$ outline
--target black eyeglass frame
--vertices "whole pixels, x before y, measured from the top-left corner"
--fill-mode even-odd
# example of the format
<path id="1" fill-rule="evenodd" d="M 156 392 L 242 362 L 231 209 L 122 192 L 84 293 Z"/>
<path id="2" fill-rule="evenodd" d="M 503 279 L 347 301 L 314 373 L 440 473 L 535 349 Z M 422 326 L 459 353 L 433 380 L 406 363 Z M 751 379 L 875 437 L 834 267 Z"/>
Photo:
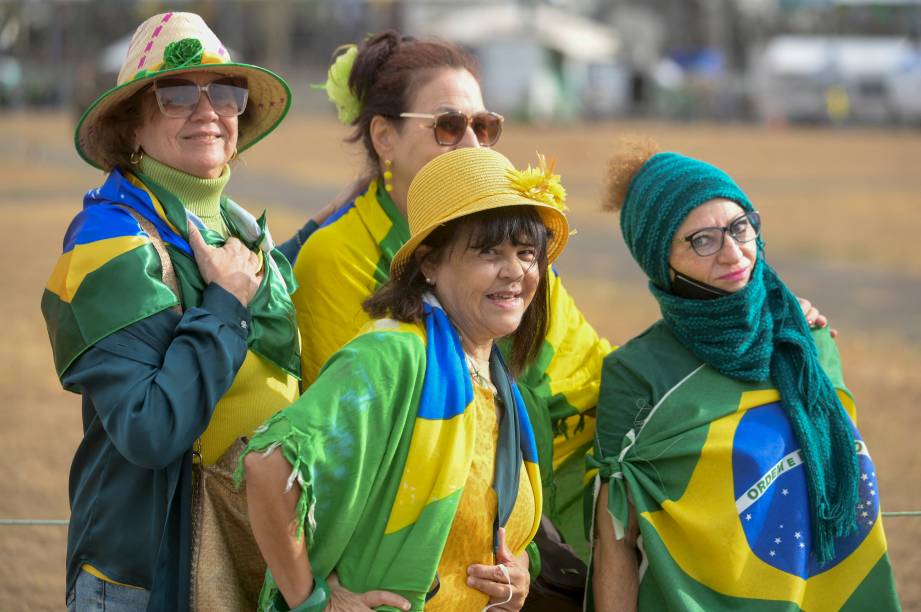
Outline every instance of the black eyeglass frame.
<path id="1" fill-rule="evenodd" d="M 158 107 L 163 115 L 172 118 L 184 118 L 192 115 L 200 102 L 202 91 L 208 98 L 209 103 L 219 116 L 228 117 L 240 116 L 245 112 L 249 98 L 248 82 L 245 78 L 233 76 L 223 76 L 203 85 L 201 85 L 191 80 L 180 77 L 164 77 L 156 80 L 150 86 L 150 91 L 154 93 Z M 195 102 L 188 106 L 189 112 L 181 114 L 171 114 L 166 112 L 159 92 L 172 87 L 197 87 L 198 91 Z M 237 112 L 230 114 L 225 114 L 219 111 L 212 98 L 210 88 L 214 84 L 224 87 L 232 87 L 244 92 L 242 101 Z M 162 88 L 158 85 L 163 81 L 181 83 L 176 85 L 169 85 Z M 235 84 L 227 83 L 232 80 Z"/>
<path id="2" fill-rule="evenodd" d="M 463 138 L 465 133 L 477 118 L 486 115 L 498 119 L 498 128 L 494 139 L 489 142 L 483 142 L 477 137 L 478 143 L 482 146 L 491 147 L 495 145 L 501 137 L 503 131 L 504 117 L 497 113 L 490 111 L 481 111 L 476 113 L 470 114 L 454 110 L 450 110 L 437 113 L 424 113 L 404 112 L 399 115 L 400 118 L 411 118 L 428 119 L 432 120 L 432 124 L 425 126 L 432 129 L 437 144 L 444 146 L 453 146 L 458 144 Z M 446 116 L 460 116 L 466 118 L 466 124 L 463 130 L 458 133 L 457 139 L 452 142 L 442 142 L 438 136 L 438 120 Z"/>
<path id="3" fill-rule="evenodd" d="M 706 227 L 695 231 L 682 239 L 682 241 L 689 243 L 691 247 L 698 256 L 703 257 L 709 257 L 715 255 L 721 251 L 725 244 L 725 238 L 728 233 L 736 243 L 741 245 L 757 239 L 761 233 L 761 219 L 759 211 L 755 210 L 751 210 L 743 213 L 730 221 L 726 226 L 720 227 Z M 720 231 L 720 238 L 718 246 L 712 252 L 702 253 L 697 248 L 694 243 L 695 238 L 705 232 Z M 742 240 L 733 233 L 733 226 L 743 219 L 747 219 L 750 227 L 754 228 L 754 236 L 746 240 Z"/>

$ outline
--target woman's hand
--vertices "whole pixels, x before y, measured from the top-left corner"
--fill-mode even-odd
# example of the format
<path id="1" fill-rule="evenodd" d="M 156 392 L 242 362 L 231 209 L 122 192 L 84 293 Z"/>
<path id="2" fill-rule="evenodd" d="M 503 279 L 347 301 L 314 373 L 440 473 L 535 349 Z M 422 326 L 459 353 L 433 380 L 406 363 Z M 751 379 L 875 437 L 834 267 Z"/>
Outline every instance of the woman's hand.
<path id="1" fill-rule="evenodd" d="M 232 237 L 219 249 L 207 244 L 196 227 L 190 222 L 188 228 L 190 244 L 201 275 L 205 283 L 215 283 L 236 297 L 243 306 L 247 306 L 259 287 L 262 275 L 262 260 L 260 255 L 249 250 L 239 239 Z"/>
<path id="2" fill-rule="evenodd" d="M 488 610 L 516 611 L 521 609 L 529 592 L 530 580 L 528 569 L 528 559 L 526 550 L 517 557 L 513 556 L 506 543 L 505 536 L 505 528 L 500 528 L 498 533 L 499 541 L 499 546 L 496 558 L 498 565 L 473 564 L 468 567 L 468 575 L 467 584 L 471 587 L 484 593 L 490 597 Z"/>
<path id="3" fill-rule="evenodd" d="M 804 316 L 810 328 L 825 328 L 828 324 L 828 320 L 816 307 L 812 305 L 810 301 L 804 298 L 798 297 L 797 298 Z M 837 330 L 831 328 L 830 333 L 833 338 L 837 336 L 838 334 Z"/>
<path id="4" fill-rule="evenodd" d="M 336 574 L 332 572 L 327 581 L 330 591 L 330 601 L 327 607 L 327 611 L 334 612 L 372 611 L 378 606 L 386 605 L 403 610 L 410 610 L 410 603 L 404 598 L 391 592 L 379 590 L 370 591 L 363 593 L 353 593 L 341 585 Z"/>

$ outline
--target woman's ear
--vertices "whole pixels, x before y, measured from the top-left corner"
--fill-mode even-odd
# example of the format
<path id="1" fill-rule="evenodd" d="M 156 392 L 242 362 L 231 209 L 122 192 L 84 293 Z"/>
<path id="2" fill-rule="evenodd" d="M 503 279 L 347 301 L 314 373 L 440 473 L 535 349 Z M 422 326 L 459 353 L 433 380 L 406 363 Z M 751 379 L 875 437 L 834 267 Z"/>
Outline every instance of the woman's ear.
<path id="1" fill-rule="evenodd" d="M 429 257 L 432 251 L 432 247 L 425 245 L 418 246 L 413 255 L 423 275 L 430 284 L 434 284 L 429 281 L 433 281 L 438 268 L 437 262 L 433 261 L 433 258 Z"/>
<path id="2" fill-rule="evenodd" d="M 378 156 L 381 160 L 386 159 L 392 159 L 395 146 L 396 129 L 393 123 L 386 118 L 380 115 L 376 115 L 372 118 L 369 129 L 372 144 Z"/>

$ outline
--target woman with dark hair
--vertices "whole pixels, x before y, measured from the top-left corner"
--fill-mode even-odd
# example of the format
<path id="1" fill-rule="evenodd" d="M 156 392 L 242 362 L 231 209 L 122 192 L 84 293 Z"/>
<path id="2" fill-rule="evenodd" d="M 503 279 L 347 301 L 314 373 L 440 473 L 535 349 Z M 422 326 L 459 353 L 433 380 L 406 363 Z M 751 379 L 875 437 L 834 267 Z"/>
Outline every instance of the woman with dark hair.
<path id="1" fill-rule="evenodd" d="M 464 50 L 444 41 L 406 37 L 387 31 L 343 50 L 330 69 L 326 89 L 344 124 L 354 127 L 350 140 L 362 144 L 367 162 L 366 178 L 359 181 L 360 191 L 302 245 L 310 227 L 279 248 L 291 258 L 300 289 L 293 297 L 303 338 L 302 365 L 304 385 L 312 383 L 329 357 L 356 335 L 371 316 L 361 304 L 388 280 L 392 257 L 411 236 L 406 220 L 407 190 L 418 170 L 437 155 L 460 148 L 496 146 L 502 132 L 503 118 L 484 107 L 475 59 Z M 542 477 L 548 499 L 545 511 L 572 539 L 583 540 L 580 479 L 583 454 L 591 444 L 601 361 L 611 348 L 584 319 L 553 269 L 547 270 L 547 289 L 550 303 L 547 330 L 538 340 L 539 356 L 518 377 L 519 385 L 537 435 Z M 554 479 L 554 464 L 563 476 Z"/>
<path id="2" fill-rule="evenodd" d="M 66 590 L 68 609 L 181 610 L 189 608 L 192 560 L 192 462 L 209 469 L 231 454 L 237 440 L 297 397 L 300 364 L 294 307 L 289 296 L 295 285 L 289 263 L 274 247 L 263 218 L 258 220 L 226 196 L 231 160 L 271 132 L 288 112 L 291 94 L 284 80 L 264 68 L 233 62 L 226 48 L 197 14 L 169 12 L 144 20 L 133 36 L 115 87 L 101 95 L 87 110 L 77 126 L 75 144 L 82 159 L 108 173 L 103 185 L 89 191 L 63 239 L 63 252 L 47 284 L 41 304 L 62 386 L 82 395 L 83 435 L 71 468 Z M 255 560 L 233 585 L 210 579 L 208 587 L 221 590 L 221 608 L 253 606 L 263 572 L 254 543 Z M 242 534 L 248 531 L 245 515 L 221 518 L 220 531 Z M 197 604 L 208 608 L 212 591 L 195 591 Z"/>
<path id="3" fill-rule="evenodd" d="M 731 177 L 712 165 L 675 153 L 660 153 L 650 144 L 627 148 L 611 162 L 611 207 L 619 210 L 624 242 L 649 279 L 649 288 L 661 308 L 662 319 L 605 359 L 599 403 L 596 445 L 591 461 L 596 468 L 592 598 L 586 600 L 599 610 L 899 610 L 881 519 L 875 469 L 866 444 L 855 427 L 855 404 L 843 381 L 838 351 L 828 330 L 811 330 L 794 296 L 766 261 L 760 213 Z"/>
<path id="4" fill-rule="evenodd" d="M 516 171 L 504 156 L 485 148 L 465 148 L 438 156 L 420 170 L 408 191 L 410 237 L 389 262 L 390 279 L 364 305 L 372 320 L 363 331 L 334 354 L 299 400 L 260 427 L 248 446 L 244 462 L 252 528 L 270 569 L 261 604 L 268 610 L 368 609 L 381 605 L 416 610 L 520 609 L 530 589 L 529 558 L 525 549 L 536 533 L 541 515 L 542 495 L 533 430 L 513 374 L 524 370 L 539 354 L 548 323 L 547 271 L 564 247 L 569 234 L 558 177 L 549 172 Z M 508 363 L 496 347 L 497 339 L 511 337 Z"/>

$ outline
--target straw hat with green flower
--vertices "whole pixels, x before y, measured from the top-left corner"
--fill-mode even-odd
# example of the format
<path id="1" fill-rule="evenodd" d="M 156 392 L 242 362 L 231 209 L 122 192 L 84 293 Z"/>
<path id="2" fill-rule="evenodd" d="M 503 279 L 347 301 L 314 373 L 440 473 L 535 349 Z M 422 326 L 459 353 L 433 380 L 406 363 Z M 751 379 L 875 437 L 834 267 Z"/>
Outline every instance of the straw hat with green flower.
<path id="1" fill-rule="evenodd" d="M 194 71 L 205 71 L 246 79 L 249 92 L 246 129 L 241 129 L 237 147 L 240 152 L 259 141 L 276 127 L 288 112 L 291 102 L 291 92 L 286 82 L 279 76 L 264 68 L 232 61 L 229 52 L 200 16 L 191 13 L 169 12 L 150 17 L 139 26 L 130 42 L 128 51 L 117 78 L 116 86 L 99 96 L 84 113 L 78 123 L 75 134 L 75 145 L 82 158 L 93 166 L 101 168 L 105 166 L 105 151 L 100 150 L 99 125 L 112 110 L 158 78 Z"/>

